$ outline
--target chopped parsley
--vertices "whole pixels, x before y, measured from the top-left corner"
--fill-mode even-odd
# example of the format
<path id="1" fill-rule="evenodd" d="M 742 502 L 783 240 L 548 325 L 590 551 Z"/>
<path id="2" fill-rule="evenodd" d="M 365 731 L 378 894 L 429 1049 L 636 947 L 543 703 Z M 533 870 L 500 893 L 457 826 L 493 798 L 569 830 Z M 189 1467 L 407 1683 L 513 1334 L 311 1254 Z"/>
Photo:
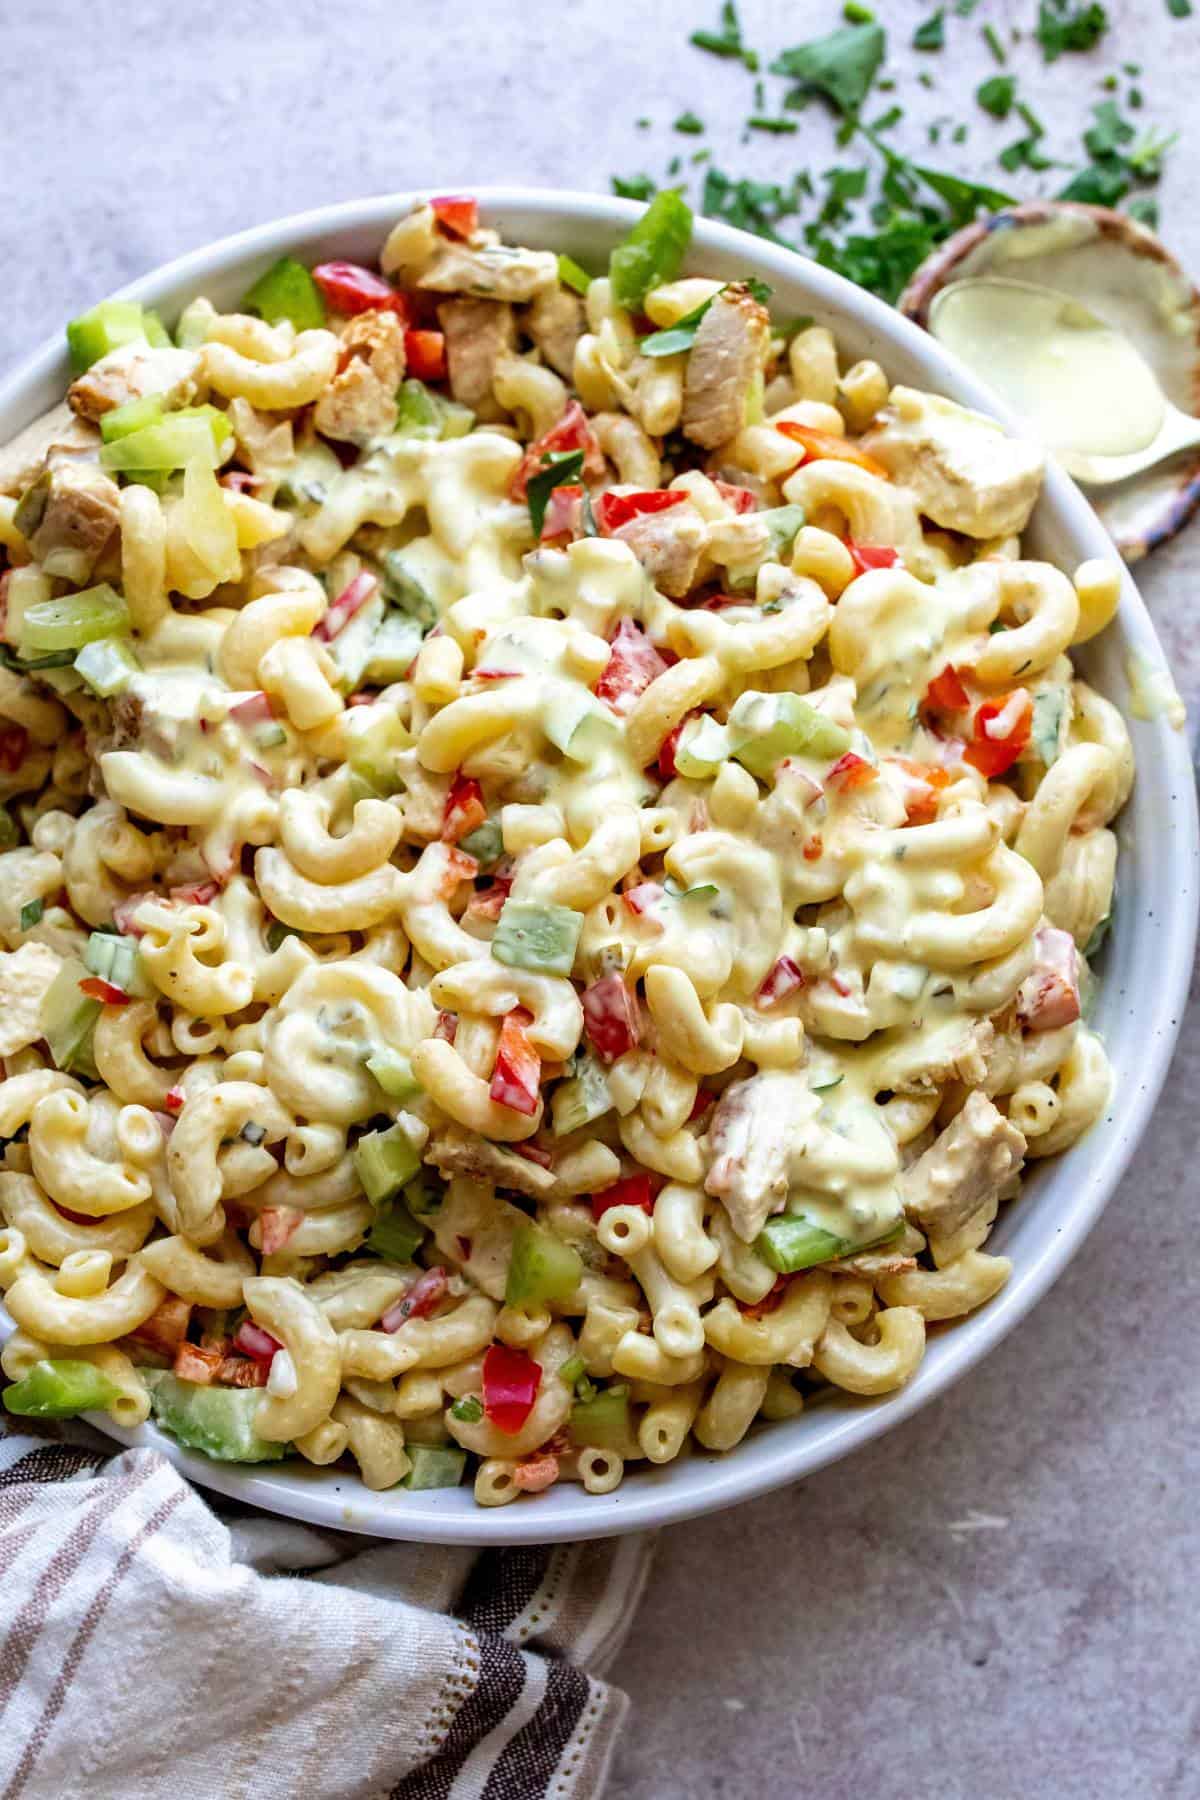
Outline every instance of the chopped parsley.
<path id="1" fill-rule="evenodd" d="M 614 194 L 620 197 L 642 201 L 649 201 L 656 192 L 656 184 L 646 173 L 627 177 L 612 176 L 611 183 Z"/>
<path id="2" fill-rule="evenodd" d="M 1064 52 L 1080 52 L 1092 49 L 1107 30 L 1109 22 L 1105 8 L 1095 0 L 1088 4 L 1073 4 L 1073 0 L 1040 0 L 1035 36 L 1042 48 L 1045 61 L 1051 62 Z"/>
<path id="3" fill-rule="evenodd" d="M 984 81 L 976 91 L 976 100 L 981 107 L 997 119 L 1005 119 L 1011 110 L 1015 99 L 1016 77 L 1010 74 L 997 74 Z"/>
<path id="4" fill-rule="evenodd" d="M 1168 14 L 1175 18 L 1185 18 L 1191 15 L 1192 11 L 1191 0 L 1166 0 Z"/>
<path id="5" fill-rule="evenodd" d="M 582 450 L 568 451 L 548 452 L 543 459 L 543 467 L 529 478 L 527 485 L 527 503 L 535 539 L 540 537 L 551 494 L 556 488 L 581 483 L 584 455 Z"/>
<path id="6" fill-rule="evenodd" d="M 944 8 L 940 8 L 915 29 L 912 41 L 913 48 L 925 50 L 941 50 L 945 44 L 945 15 Z"/>
<path id="7" fill-rule="evenodd" d="M 1005 50 L 992 24 L 989 23 L 982 28 L 982 35 L 996 61 L 1002 65 L 1007 61 Z"/>
<path id="8" fill-rule="evenodd" d="M 750 71 L 756 72 L 759 65 L 757 54 L 744 43 L 735 4 L 730 0 L 725 0 L 721 10 L 721 28 L 719 34 L 701 29 L 692 33 L 689 40 L 694 46 L 717 56 L 740 59 Z"/>
<path id="9" fill-rule="evenodd" d="M 774 118 L 756 114 L 749 117 L 746 122 L 750 129 L 781 135 L 798 132 L 798 125 L 794 120 L 783 118 Z"/>
<path id="10" fill-rule="evenodd" d="M 690 135 L 701 135 L 705 129 L 704 122 L 693 112 L 689 110 L 680 114 L 673 123 L 673 129 L 678 132 Z"/>
<path id="11" fill-rule="evenodd" d="M 791 77 L 797 84 L 794 94 L 806 95 L 814 91 L 828 99 L 844 114 L 854 113 L 869 90 L 885 54 L 886 38 L 883 28 L 873 21 L 843 26 L 822 38 L 785 50 L 770 66 L 771 72 Z"/>
<path id="12" fill-rule="evenodd" d="M 39 923 L 42 918 L 44 910 L 44 900 L 39 897 L 24 904 L 21 908 L 19 918 L 19 928 L 23 933 L 31 930 Z"/>

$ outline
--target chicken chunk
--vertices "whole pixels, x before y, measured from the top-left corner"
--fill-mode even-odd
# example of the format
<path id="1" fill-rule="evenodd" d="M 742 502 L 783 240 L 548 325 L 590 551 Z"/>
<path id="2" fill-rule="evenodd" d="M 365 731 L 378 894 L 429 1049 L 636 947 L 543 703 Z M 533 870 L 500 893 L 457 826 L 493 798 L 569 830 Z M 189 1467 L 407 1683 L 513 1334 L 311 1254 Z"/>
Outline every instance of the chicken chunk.
<path id="1" fill-rule="evenodd" d="M 788 1195 L 790 1162 L 797 1138 L 819 1110 L 820 1100 L 810 1091 L 806 1076 L 792 1072 L 768 1071 L 728 1086 L 717 1105 L 706 1141 L 712 1160 L 705 1182 L 706 1192 L 722 1201 L 737 1235 L 747 1244 L 757 1237 L 768 1217 L 782 1209 Z"/>
<path id="2" fill-rule="evenodd" d="M 103 356 L 71 384 L 67 398 L 73 412 L 88 420 L 98 420 L 103 414 L 137 398 L 158 394 L 167 408 L 189 404 L 196 396 L 201 358 L 199 351 L 133 344 L 124 345 Z"/>
<path id="3" fill-rule="evenodd" d="M 56 978 L 62 959 L 51 949 L 42 943 L 26 942 L 13 953 L 0 953 L 0 1056 L 11 1056 L 37 1042 L 43 1035 L 40 1014 L 43 997 Z"/>
<path id="4" fill-rule="evenodd" d="M 907 1216 L 927 1232 L 943 1237 L 960 1230 L 982 1208 L 993 1206 L 1009 1178 L 1021 1167 L 1027 1140 L 981 1092 L 973 1091 L 958 1115 L 939 1135 L 931 1147 L 900 1176 L 900 1191 Z"/>
<path id="5" fill-rule="evenodd" d="M 550 366 L 568 381 L 572 376 L 576 346 L 585 328 L 583 303 L 579 296 L 560 285 L 538 294 L 529 307 L 524 321 L 527 332 Z"/>
<path id="6" fill-rule="evenodd" d="M 442 1262 L 460 1269 L 485 1295 L 503 1302 L 515 1233 L 526 1221 L 526 1214 L 513 1204 L 494 1193 L 490 1180 L 476 1178 L 452 1179 L 437 1209 L 427 1217 Z M 436 1133 L 430 1141 L 430 1147 L 444 1134 Z"/>
<path id="7" fill-rule="evenodd" d="M 536 1162 L 457 1127 L 450 1127 L 431 1136 L 426 1153 L 427 1160 L 446 1175 L 463 1175 L 522 1193 L 532 1198 L 545 1198 L 555 1191 L 558 1185 L 552 1172 Z"/>
<path id="8" fill-rule="evenodd" d="M 695 585 L 698 568 L 708 542 L 708 529 L 703 519 L 691 506 L 684 504 L 660 512 L 637 515 L 613 534 L 631 548 L 656 588 L 668 598 L 681 598 Z"/>
<path id="9" fill-rule="evenodd" d="M 879 428 L 863 440 L 865 448 L 887 468 L 894 481 L 908 487 L 921 511 L 936 524 L 981 540 L 1023 532 L 1039 495 L 1045 458 L 1036 446 L 1007 436 L 996 423 L 947 399 L 901 386 L 893 388 Z"/>
<path id="10" fill-rule="evenodd" d="M 444 243 L 417 283 L 420 288 L 437 292 L 458 293 L 499 301 L 528 302 L 541 292 L 558 284 L 558 263 L 554 254 L 499 243 L 470 247 L 464 244 Z"/>
<path id="11" fill-rule="evenodd" d="M 403 326 L 394 312 L 366 311 L 352 318 L 341 335 L 339 369 L 317 400 L 312 418 L 317 431 L 326 437 L 363 446 L 394 431 L 397 419 L 396 392 L 406 367 Z"/>
<path id="12" fill-rule="evenodd" d="M 83 584 L 89 577 L 119 525 L 119 489 L 92 461 L 75 453 L 53 450 L 41 474 L 23 494 L 14 515 L 17 528 L 26 537 L 33 555 L 47 574 Z"/>
<path id="13" fill-rule="evenodd" d="M 477 412 L 490 398 L 496 366 L 501 356 L 514 351 L 516 343 L 516 323 L 512 307 L 507 302 L 472 298 L 459 298 L 442 303 L 438 308 L 438 320 L 445 337 L 450 387 L 453 398 Z"/>
<path id="14" fill-rule="evenodd" d="M 1070 933 L 1052 926 L 1041 926 L 1034 936 L 1035 965 L 1017 992 L 1017 1018 L 1027 1030 L 1034 1032 L 1053 1030 L 1072 1024 L 1080 1018 L 1079 960 L 1074 940 Z"/>
<path id="15" fill-rule="evenodd" d="M 770 335 L 769 314 L 743 284 L 730 284 L 716 296 L 699 325 L 686 367 L 682 427 L 685 437 L 705 448 L 714 449 L 737 435 L 747 422 L 747 401 L 752 382 L 763 366 Z"/>
<path id="16" fill-rule="evenodd" d="M 78 417 L 66 402 L 62 402 L 29 425 L 0 450 L 0 495 L 20 495 L 38 478 L 54 451 L 85 452 L 98 448 L 100 441 L 98 430 L 89 422 Z"/>
<path id="17" fill-rule="evenodd" d="M 897 1093 L 921 1095 L 957 1079 L 970 1087 L 980 1087 L 985 1080 L 988 1053 L 995 1035 L 991 1020 L 952 1018 L 943 1025 L 928 1026 L 911 1034 L 890 1051 L 880 1065 L 881 1083 Z"/>

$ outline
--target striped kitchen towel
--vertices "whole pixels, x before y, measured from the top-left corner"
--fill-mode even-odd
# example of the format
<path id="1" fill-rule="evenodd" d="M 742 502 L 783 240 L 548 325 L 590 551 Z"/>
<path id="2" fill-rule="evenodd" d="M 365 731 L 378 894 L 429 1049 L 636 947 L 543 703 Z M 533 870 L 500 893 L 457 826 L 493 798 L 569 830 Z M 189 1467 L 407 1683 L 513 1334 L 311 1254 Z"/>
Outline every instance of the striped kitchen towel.
<path id="1" fill-rule="evenodd" d="M 316 1529 L 223 1504 L 218 1515 L 157 1450 L 118 1453 L 85 1427 L 73 1424 L 0 1438 L 0 1795 L 9 1800 L 384 1800 L 589 1800 L 599 1795 L 628 1700 L 599 1677 L 627 1630 L 649 1567 L 648 1537 L 497 1551 L 387 1543 Z"/>

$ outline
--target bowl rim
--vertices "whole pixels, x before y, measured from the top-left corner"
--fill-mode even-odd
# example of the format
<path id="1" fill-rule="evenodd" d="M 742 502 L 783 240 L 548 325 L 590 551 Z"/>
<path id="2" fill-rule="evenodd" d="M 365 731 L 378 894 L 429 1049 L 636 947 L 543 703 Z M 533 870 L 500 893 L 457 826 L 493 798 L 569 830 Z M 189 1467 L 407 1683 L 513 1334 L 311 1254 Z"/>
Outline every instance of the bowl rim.
<path id="1" fill-rule="evenodd" d="M 770 1427 L 770 1454 L 688 1458 L 708 1472 L 681 1492 L 657 1492 L 652 1471 L 641 1471 L 610 1496 L 554 1489 L 537 1504 L 488 1509 L 476 1507 L 467 1488 L 455 1491 L 470 1507 L 449 1509 L 424 1494 L 371 1494 L 357 1479 L 302 1465 L 226 1465 L 195 1455 L 149 1424 L 127 1431 L 100 1414 L 88 1420 L 124 1444 L 156 1447 L 195 1483 L 284 1516 L 379 1537 L 483 1546 L 585 1539 L 653 1528 L 722 1509 L 794 1482 L 887 1432 L 941 1394 L 1008 1334 L 1057 1279 L 1098 1218 L 1130 1161 L 1161 1092 L 1183 1017 L 1196 936 L 1200 862 L 1195 789 L 1185 737 L 1159 722 L 1152 734 L 1177 806 L 1162 845 L 1167 942 L 1163 979 L 1138 995 L 1145 1060 L 1139 1083 L 1110 1120 L 1102 1161 L 1056 1221 L 1056 1230 L 1032 1261 L 988 1306 L 956 1323 L 935 1368 L 927 1360 L 907 1387 L 883 1400 L 820 1409 L 825 1425 L 818 1438 L 787 1441 L 787 1425 Z M 797 252 L 697 216 L 690 255 L 713 253 L 804 289 L 821 311 L 864 330 L 929 371 L 925 384 L 1020 431 L 1012 413 L 931 336 L 895 309 Z M 194 290 L 252 260 L 280 255 L 311 236 L 342 238 L 369 228 L 382 237 L 400 214 L 432 190 L 421 188 L 332 204 L 263 223 L 185 253 L 123 286 L 117 295 L 152 304 L 186 285 Z M 639 203 L 591 193 L 524 185 L 482 186 L 466 183 L 438 189 L 476 194 L 485 219 L 517 211 L 560 233 L 565 244 L 584 226 L 625 231 L 644 211 Z M 27 356 L 0 386 L 0 437 L 7 439 L 44 411 L 42 392 L 53 378 L 60 398 L 69 375 L 61 331 Z M 1114 546 L 1084 498 L 1061 469 L 1049 462 L 1040 503 L 1086 556 L 1112 556 Z M 1143 601 L 1128 578 L 1123 585 L 1119 630 L 1131 648 L 1166 661 Z"/>

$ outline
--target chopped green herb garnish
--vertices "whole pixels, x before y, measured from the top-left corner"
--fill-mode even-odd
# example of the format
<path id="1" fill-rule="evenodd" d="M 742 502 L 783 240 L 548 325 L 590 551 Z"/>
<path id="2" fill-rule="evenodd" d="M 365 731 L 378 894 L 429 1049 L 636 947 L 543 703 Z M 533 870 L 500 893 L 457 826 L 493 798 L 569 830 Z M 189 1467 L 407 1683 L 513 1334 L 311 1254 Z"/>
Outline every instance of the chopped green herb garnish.
<path id="1" fill-rule="evenodd" d="M 858 0 L 846 0 L 843 10 L 843 16 L 848 23 L 874 23 L 875 13 L 868 7 L 858 3 Z"/>
<path id="2" fill-rule="evenodd" d="M 19 921 L 19 928 L 23 933 L 32 929 L 41 921 L 44 911 L 44 900 L 39 897 L 24 904 L 20 910 Z"/>
<path id="3" fill-rule="evenodd" d="M 530 477 L 527 484 L 527 503 L 535 537 L 540 537 L 550 496 L 555 488 L 576 484 L 581 481 L 584 459 L 584 451 L 569 451 L 549 452 L 543 457 L 543 468 Z"/>
<path id="4" fill-rule="evenodd" d="M 593 278 L 572 258 L 564 253 L 558 256 L 558 271 L 560 281 L 582 296 L 586 294 Z"/>
<path id="5" fill-rule="evenodd" d="M 1109 21 L 1104 7 L 1093 0 L 1088 4 L 1073 4 L 1073 0 L 1040 0 L 1035 36 L 1040 44 L 1046 61 L 1051 62 L 1064 52 L 1080 52 L 1092 49 L 1107 29 Z"/>
<path id="6" fill-rule="evenodd" d="M 705 129 L 703 121 L 693 112 L 689 110 L 679 115 L 673 123 L 673 129 L 678 132 L 691 135 L 698 135 L 703 133 Z"/>
<path id="7" fill-rule="evenodd" d="M 472 1395 L 467 1395 L 454 1402 L 450 1409 L 453 1417 L 457 1420 L 468 1423 L 475 1423 L 483 1418 L 483 1407 L 480 1400 Z"/>
<path id="8" fill-rule="evenodd" d="M 794 120 L 783 118 L 774 118 L 755 114 L 747 119 L 746 124 L 751 129 L 779 135 L 797 133 L 798 125 Z"/>
<path id="9" fill-rule="evenodd" d="M 649 202 L 656 192 L 656 183 L 647 175 L 641 174 L 628 177 L 612 176 L 611 183 L 614 194 L 620 197 Z"/>
<path id="10" fill-rule="evenodd" d="M 1174 18 L 1185 18 L 1191 15 L 1192 11 L 1190 0 L 1166 0 L 1168 14 Z"/>
<path id="11" fill-rule="evenodd" d="M 993 25 L 989 22 L 982 29 L 982 35 L 996 61 L 1002 65 L 1007 61 L 1005 50 Z"/>
<path id="12" fill-rule="evenodd" d="M 1149 229 L 1154 230 L 1158 228 L 1159 216 L 1157 201 L 1152 196 L 1137 196 L 1130 200 L 1126 209 L 1130 217 Z"/>
<path id="13" fill-rule="evenodd" d="M 789 76 L 805 91 L 815 91 L 825 96 L 844 114 L 854 113 L 865 98 L 886 52 L 886 34 L 878 24 L 864 22 L 845 26 L 819 39 L 785 50 L 770 66 L 773 73 Z"/>
<path id="14" fill-rule="evenodd" d="M 976 91 L 975 97 L 979 105 L 998 120 L 1008 116 L 1015 100 L 1016 77 L 1010 74 L 998 75 L 986 79 Z"/>
<path id="15" fill-rule="evenodd" d="M 915 30 L 912 41 L 913 48 L 928 50 L 937 50 L 943 48 L 945 43 L 945 15 L 944 8 L 939 8 Z"/>
<path id="16" fill-rule="evenodd" d="M 758 69 L 758 58 L 756 53 L 745 45 L 735 5 L 729 0 L 725 0 L 721 10 L 721 29 L 719 33 L 701 30 L 692 33 L 689 40 L 695 46 L 715 55 L 731 58 L 740 58 L 752 72 Z"/>

